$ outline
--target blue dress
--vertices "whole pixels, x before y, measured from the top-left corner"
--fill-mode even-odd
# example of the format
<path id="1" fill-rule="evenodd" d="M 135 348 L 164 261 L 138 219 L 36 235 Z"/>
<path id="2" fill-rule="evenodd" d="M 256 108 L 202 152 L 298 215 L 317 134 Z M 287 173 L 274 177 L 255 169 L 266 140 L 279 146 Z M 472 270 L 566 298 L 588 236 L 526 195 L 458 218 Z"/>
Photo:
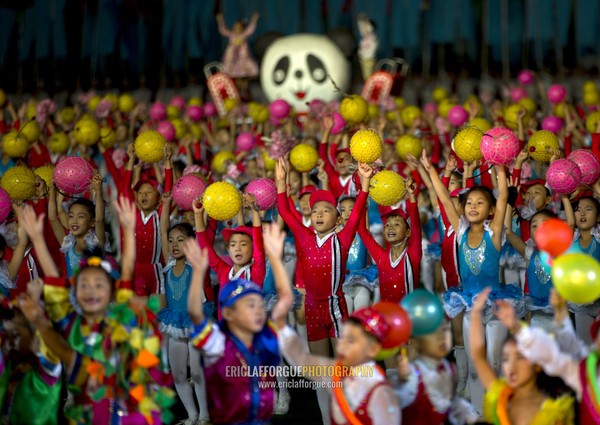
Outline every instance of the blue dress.
<path id="1" fill-rule="evenodd" d="M 581 245 L 581 239 L 579 230 L 577 229 L 574 236 L 573 247 L 594 258 L 598 261 L 600 261 L 600 228 L 597 226 L 591 230 L 592 239 L 589 245 L 584 249 Z M 578 313 L 583 312 L 588 314 L 591 316 L 596 317 L 600 308 L 600 300 L 596 300 L 595 302 L 587 304 L 582 304 L 568 303 L 570 310 Z"/>
<path id="2" fill-rule="evenodd" d="M 377 286 L 378 280 L 378 274 L 376 265 L 372 263 L 367 267 L 369 256 L 366 248 L 360 237 L 357 234 L 350 248 L 346 265 L 346 273 L 343 288 L 344 292 L 347 292 L 351 287 L 359 285 L 363 286 L 372 291 Z"/>
<path id="3" fill-rule="evenodd" d="M 553 285 L 551 275 L 543 268 L 539 250 L 532 247 L 528 247 L 526 255 L 529 259 L 529 264 L 526 271 L 527 283 L 529 289 L 529 293 L 526 297 L 526 308 L 530 311 L 542 311 L 545 313 L 552 313 L 553 309 L 549 302 L 550 293 Z"/>
<path id="4" fill-rule="evenodd" d="M 193 325 L 187 310 L 187 306 L 189 287 L 192 275 L 192 267 L 186 262 L 183 272 L 179 276 L 175 276 L 173 270 L 174 262 L 170 261 L 166 267 L 165 292 L 167 306 L 158 313 L 159 330 L 173 338 L 188 338 L 193 331 Z"/>

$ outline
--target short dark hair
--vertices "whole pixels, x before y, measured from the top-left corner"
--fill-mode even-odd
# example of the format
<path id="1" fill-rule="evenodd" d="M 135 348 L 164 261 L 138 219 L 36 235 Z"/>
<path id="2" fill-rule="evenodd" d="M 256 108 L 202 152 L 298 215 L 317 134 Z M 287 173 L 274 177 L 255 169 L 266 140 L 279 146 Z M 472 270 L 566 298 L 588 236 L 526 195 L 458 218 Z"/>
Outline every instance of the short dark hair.
<path id="1" fill-rule="evenodd" d="M 75 205 L 80 205 L 85 207 L 88 211 L 90 215 L 94 220 L 95 216 L 95 204 L 91 201 L 85 198 L 80 198 L 76 200 L 69 206 L 69 211 Z"/>
<path id="2" fill-rule="evenodd" d="M 196 234 L 193 227 L 188 223 L 181 222 L 170 227 L 167 234 L 170 235 L 171 231 L 178 230 L 188 237 L 196 238 Z"/>
<path id="3" fill-rule="evenodd" d="M 461 202 L 461 206 L 464 208 L 470 194 L 477 192 L 482 193 L 486 197 L 490 204 L 490 206 L 495 206 L 496 202 L 496 199 L 491 189 L 485 186 L 478 185 L 471 188 L 469 190 L 465 195 Z"/>

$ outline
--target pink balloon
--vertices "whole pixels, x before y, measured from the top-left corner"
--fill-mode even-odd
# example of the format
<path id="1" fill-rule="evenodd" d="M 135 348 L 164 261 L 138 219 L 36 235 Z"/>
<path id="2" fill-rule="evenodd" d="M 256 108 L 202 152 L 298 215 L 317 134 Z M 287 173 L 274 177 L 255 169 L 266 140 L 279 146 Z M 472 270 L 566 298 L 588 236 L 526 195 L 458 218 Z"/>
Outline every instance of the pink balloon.
<path id="1" fill-rule="evenodd" d="M 554 103 L 554 104 L 562 102 L 565 98 L 567 93 L 565 87 L 559 84 L 555 84 L 555 85 L 550 86 L 547 91 L 547 95 L 550 102 Z"/>
<path id="2" fill-rule="evenodd" d="M 204 104 L 203 108 L 204 116 L 208 117 L 212 117 L 216 115 L 217 113 L 217 109 L 213 102 L 208 102 Z"/>
<path id="3" fill-rule="evenodd" d="M 450 124 L 456 127 L 460 127 L 462 125 L 466 122 L 468 118 L 468 114 L 466 110 L 460 105 L 456 105 L 451 108 L 448 113 L 448 120 Z"/>
<path id="4" fill-rule="evenodd" d="M 429 102 L 424 105 L 423 110 L 426 113 L 431 113 L 436 114 L 438 113 L 438 109 L 436 103 L 434 102 Z"/>
<path id="5" fill-rule="evenodd" d="M 160 102 L 156 102 L 150 107 L 149 112 L 149 114 L 150 118 L 154 121 L 159 121 L 163 120 L 167 117 L 167 113 L 165 105 Z"/>
<path id="6" fill-rule="evenodd" d="M 186 102 L 184 98 L 185 97 L 180 96 L 175 96 L 170 100 L 169 105 L 171 105 L 176 107 L 181 111 L 185 110 Z"/>
<path id="7" fill-rule="evenodd" d="M 546 116 L 542 121 L 542 122 L 541 126 L 543 130 L 547 130 L 552 132 L 556 134 L 559 132 L 562 127 L 562 121 L 559 117 L 555 116 Z"/>
<path id="8" fill-rule="evenodd" d="M 85 192 L 89 187 L 94 174 L 94 171 L 91 165 L 83 158 L 74 156 L 70 156 L 63 159 L 58 162 L 53 172 L 53 180 L 57 187 L 63 192 L 68 195 L 73 195 Z"/>
<path id="9" fill-rule="evenodd" d="M 253 149 L 256 145 L 256 141 L 255 137 L 252 133 L 248 132 L 242 132 L 237 136 L 236 141 L 237 148 L 241 151 L 249 151 Z"/>
<path id="10" fill-rule="evenodd" d="M 519 86 L 515 87 L 511 90 L 511 98 L 514 103 L 516 103 L 520 100 L 526 97 L 527 97 L 527 93 L 525 89 Z"/>
<path id="11" fill-rule="evenodd" d="M 193 201 L 202 195 L 208 184 L 203 179 L 196 175 L 192 174 L 186 174 L 177 181 L 173 187 L 172 194 L 173 199 L 177 204 L 180 209 L 188 211 L 193 210 Z"/>
<path id="12" fill-rule="evenodd" d="M 172 123 L 168 121 L 165 120 L 158 123 L 157 128 L 156 128 L 158 132 L 164 136 L 167 141 L 171 142 L 175 139 L 176 133 L 176 131 Z"/>
<path id="13" fill-rule="evenodd" d="M 196 105 L 192 105 L 187 108 L 186 113 L 187 117 L 189 117 L 192 121 L 197 122 L 201 120 L 203 116 L 203 112 L 202 107 Z"/>
<path id="14" fill-rule="evenodd" d="M 568 159 L 559 159 L 549 165 L 546 175 L 547 184 L 555 193 L 560 195 L 571 193 L 576 190 L 579 185 L 582 181 L 582 173 L 576 163 Z"/>
<path id="15" fill-rule="evenodd" d="M 281 119 L 286 118 L 289 114 L 291 109 L 287 101 L 282 99 L 278 99 L 270 103 L 269 108 L 270 113 L 274 118 Z"/>
<path id="16" fill-rule="evenodd" d="M 515 134 L 509 129 L 504 127 L 494 127 L 484 134 L 480 145 L 482 154 L 485 160 L 493 164 L 508 165 L 518 154 L 520 150 L 520 146 L 519 141 Z"/>
<path id="17" fill-rule="evenodd" d="M 274 207 L 277 203 L 277 188 L 275 183 L 273 180 L 266 178 L 255 178 L 247 186 L 245 192 L 255 196 L 257 203 L 261 210 L 267 210 Z"/>
<path id="18" fill-rule="evenodd" d="M 6 220 L 10 214 L 12 207 L 12 202 L 10 197 L 6 191 L 2 188 L 0 188 L 0 223 Z"/>
<path id="19" fill-rule="evenodd" d="M 525 85 L 529 85 L 533 83 L 535 78 L 533 71 L 527 70 L 523 70 L 519 72 L 518 76 L 518 80 L 521 84 Z"/>
<path id="20" fill-rule="evenodd" d="M 333 115 L 334 124 L 331 130 L 331 134 L 339 134 L 344 128 L 346 124 L 346 123 L 342 116 L 337 112 L 335 112 L 331 115 Z"/>
<path id="21" fill-rule="evenodd" d="M 572 152 L 566 159 L 573 161 L 580 169 L 582 176 L 582 183 L 589 185 L 592 185 L 600 176 L 600 162 L 596 156 L 590 151 L 586 149 L 579 149 Z"/>

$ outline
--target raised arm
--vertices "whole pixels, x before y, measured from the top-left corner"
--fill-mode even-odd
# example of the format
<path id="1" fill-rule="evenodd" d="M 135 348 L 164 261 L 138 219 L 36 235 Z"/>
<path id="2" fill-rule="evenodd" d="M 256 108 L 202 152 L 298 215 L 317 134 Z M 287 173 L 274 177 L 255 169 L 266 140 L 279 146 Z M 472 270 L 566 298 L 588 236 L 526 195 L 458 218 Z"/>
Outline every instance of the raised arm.
<path id="1" fill-rule="evenodd" d="M 427 171 L 430 177 L 437 196 L 443 207 L 449 222 L 455 231 L 458 231 L 459 227 L 459 221 L 460 217 L 453 204 L 448 190 L 442 182 L 437 172 L 430 162 L 425 150 L 423 150 L 421 161 L 425 170 Z"/>
<path id="2" fill-rule="evenodd" d="M 126 282 L 133 280 L 136 254 L 135 241 L 135 228 L 137 216 L 137 211 L 134 203 L 122 194 L 115 205 L 123 235 L 123 243 L 121 265 L 121 281 Z"/>
<path id="3" fill-rule="evenodd" d="M 485 342 L 483 326 L 483 320 L 482 313 L 490 292 L 491 288 L 487 288 L 478 294 L 472 306 L 470 322 L 470 343 L 469 345 L 471 357 L 479 378 L 484 388 L 488 390 L 497 378 L 493 368 L 487 363 Z"/>
<path id="4" fill-rule="evenodd" d="M 170 254 L 168 244 L 168 233 L 170 225 L 170 217 L 171 197 L 171 193 L 167 192 L 162 195 L 162 207 L 160 217 L 160 228 L 161 236 L 162 254 L 165 261 L 169 258 Z"/>
<path id="5" fill-rule="evenodd" d="M 52 183 L 49 188 L 48 203 L 48 218 L 53 232 L 58 242 L 61 244 L 66 235 L 64 226 L 59 219 L 58 208 L 62 208 L 62 205 L 59 204 L 57 200 L 57 191 Z M 62 194 L 61 197 L 62 200 Z"/>
<path id="6" fill-rule="evenodd" d="M 288 201 L 286 181 L 286 167 L 284 158 L 281 158 L 277 161 L 275 173 L 278 196 L 278 212 L 288 226 L 297 237 L 302 230 L 304 229 L 308 231 L 304 226 L 300 218 L 295 216 L 291 211 Z"/>
<path id="7" fill-rule="evenodd" d="M 38 260 L 46 277 L 60 277 L 59 271 L 51 256 L 43 234 L 44 224 L 44 214 L 37 216 L 36 215 L 35 211 L 31 205 L 26 205 L 23 209 L 20 225 L 24 228 L 36 251 Z"/>
<path id="8" fill-rule="evenodd" d="M 561 197 L 561 201 L 563 205 L 564 211 L 566 216 L 566 220 L 569 226 L 573 229 L 575 228 L 575 218 L 574 214 L 573 207 L 568 196 L 566 195 L 562 195 Z"/>
<path id="9" fill-rule="evenodd" d="M 520 237 L 515 234 L 512 230 L 512 223 L 513 209 L 509 204 L 506 211 L 504 226 L 505 227 L 506 235 L 508 241 L 522 257 L 528 261 L 526 258 L 526 249 L 527 247 Z"/>
<path id="10" fill-rule="evenodd" d="M 93 177 L 92 182 L 92 186 L 94 194 L 95 200 L 95 232 L 99 242 L 99 247 L 104 250 L 105 240 L 105 205 L 103 197 L 102 183 L 103 181 L 102 177 L 99 172 L 96 172 Z"/>
<path id="11" fill-rule="evenodd" d="M 29 240 L 26 232 L 22 225 L 19 225 L 18 232 L 18 242 L 16 246 L 13 251 L 13 255 L 10 262 L 8 266 L 9 279 L 13 282 L 15 282 L 17 278 L 19 270 L 23 262 L 25 253 Z"/>
<path id="12" fill-rule="evenodd" d="M 496 165 L 498 188 L 499 195 L 496 201 L 496 206 L 494 216 L 490 226 L 494 232 L 493 239 L 494 244 L 499 251 L 501 247 L 502 233 L 504 226 L 504 221 L 508 203 L 508 184 L 506 172 L 504 166 L 500 165 Z"/>
<path id="13" fill-rule="evenodd" d="M 265 250 L 269 259 L 274 278 L 276 288 L 278 296 L 278 300 L 271 313 L 271 317 L 277 328 L 279 329 L 285 326 L 287 314 L 292 306 L 294 297 L 291 283 L 282 261 L 285 239 L 285 233 L 280 230 L 276 224 L 271 224 L 266 226 L 264 234 L 264 238 Z"/>
<path id="14" fill-rule="evenodd" d="M 206 249 L 201 250 L 198 244 L 191 237 L 185 241 L 183 249 L 187 260 L 192 266 L 193 271 L 188 296 L 188 312 L 194 325 L 200 325 L 204 320 L 203 306 L 204 298 L 204 278 L 208 269 L 208 253 Z"/>

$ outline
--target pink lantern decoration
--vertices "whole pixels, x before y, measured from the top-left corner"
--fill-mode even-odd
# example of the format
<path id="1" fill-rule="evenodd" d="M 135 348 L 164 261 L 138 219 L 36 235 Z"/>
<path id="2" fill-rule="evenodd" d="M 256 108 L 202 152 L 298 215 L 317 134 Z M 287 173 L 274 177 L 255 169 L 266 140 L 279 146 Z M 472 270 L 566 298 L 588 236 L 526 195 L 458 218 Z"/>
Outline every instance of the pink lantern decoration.
<path id="1" fill-rule="evenodd" d="M 486 161 L 490 162 L 491 164 L 508 165 L 518 154 L 520 150 L 520 146 L 519 141 L 515 134 L 509 129 L 504 127 L 494 127 L 484 134 L 480 145 L 482 154 Z"/>
<path id="2" fill-rule="evenodd" d="M 89 187 L 94 174 L 94 171 L 91 165 L 83 158 L 74 156 L 70 156 L 63 159 L 57 163 L 53 172 L 53 179 L 58 189 L 68 195 L 73 195 L 80 194 L 86 191 Z"/>
<path id="3" fill-rule="evenodd" d="M 10 214 L 12 207 L 12 202 L 10 197 L 4 189 L 0 188 L 0 223 L 4 222 Z"/>
<path id="4" fill-rule="evenodd" d="M 525 85 L 529 85 L 533 83 L 535 78 L 533 71 L 529 70 L 523 70 L 519 72 L 518 76 L 518 80 L 521 84 Z"/>
<path id="5" fill-rule="evenodd" d="M 207 187 L 207 183 L 201 178 L 193 174 L 187 174 L 178 179 L 173 187 L 172 194 L 173 199 L 180 209 L 188 211 L 193 210 L 193 204 L 194 200 L 202 195 Z"/>
<path id="6" fill-rule="evenodd" d="M 202 107 L 196 105 L 192 105 L 187 108 L 186 113 L 187 117 L 191 119 L 191 120 L 195 122 L 198 122 L 202 119 L 203 115 L 203 111 Z"/>
<path id="7" fill-rule="evenodd" d="M 241 151 L 249 151 L 253 149 L 256 145 L 256 141 L 255 137 L 252 133 L 248 132 L 242 132 L 237 136 L 236 141 L 237 148 Z"/>
<path id="8" fill-rule="evenodd" d="M 208 102 L 203 105 L 203 110 L 204 116 L 208 117 L 212 117 L 216 115 L 217 113 L 217 109 L 213 102 Z"/>
<path id="9" fill-rule="evenodd" d="M 559 132 L 562 127 L 562 121 L 559 117 L 555 116 L 546 116 L 542 121 L 542 122 L 541 126 L 543 130 L 547 130 L 552 132 L 556 134 Z"/>
<path id="10" fill-rule="evenodd" d="M 468 114 L 466 110 L 460 105 L 456 105 L 451 108 L 448 112 L 448 120 L 450 124 L 456 127 L 460 127 L 462 125 L 466 122 L 468 118 Z"/>
<path id="11" fill-rule="evenodd" d="M 150 118 L 154 121 L 160 121 L 166 119 L 167 115 L 167 113 L 165 105 L 160 102 L 156 102 L 150 107 L 149 112 L 149 114 Z"/>
<path id="12" fill-rule="evenodd" d="M 172 142 L 175 138 L 176 134 L 176 130 L 171 122 L 165 120 L 158 123 L 157 128 L 156 128 L 158 132 L 164 136 L 167 141 Z"/>
<path id="13" fill-rule="evenodd" d="M 341 133 L 344 128 L 346 124 L 346 123 L 342 116 L 337 111 L 332 114 L 334 122 L 333 126 L 330 133 L 335 135 Z"/>
<path id="14" fill-rule="evenodd" d="M 555 85 L 550 86 L 547 91 L 547 96 L 550 102 L 556 104 L 561 102 L 565 99 L 566 95 L 566 90 L 563 86 L 559 84 L 555 84 Z"/>
<path id="15" fill-rule="evenodd" d="M 270 115 L 275 118 L 279 119 L 283 119 L 287 117 L 291 110 L 290 105 L 285 100 L 281 99 L 276 99 L 278 100 L 273 101 L 269 106 Z"/>
<path id="16" fill-rule="evenodd" d="M 274 207 L 277 203 L 277 188 L 275 183 L 273 180 L 266 178 L 255 178 L 247 186 L 245 192 L 254 196 L 260 209 L 263 210 L 267 210 Z"/>
<path id="17" fill-rule="evenodd" d="M 424 113 L 432 114 L 436 114 L 437 116 L 438 111 L 437 104 L 434 102 L 429 102 L 424 105 L 423 110 Z"/>
<path id="18" fill-rule="evenodd" d="M 600 176 L 600 162 L 597 158 L 591 151 L 584 149 L 579 149 L 572 152 L 566 159 L 573 161 L 580 169 L 582 176 L 582 183 L 589 185 L 592 185 Z"/>
<path id="19" fill-rule="evenodd" d="M 546 180 L 548 185 L 556 194 L 560 195 L 572 193 L 579 185 L 582 181 L 582 173 L 576 163 L 568 159 L 558 159 L 549 165 L 546 175 Z"/>
<path id="20" fill-rule="evenodd" d="M 512 88 L 511 93 L 511 98 L 514 103 L 516 103 L 520 100 L 526 97 L 527 97 L 527 93 L 525 89 L 519 86 Z"/>
<path id="21" fill-rule="evenodd" d="M 176 107 L 180 110 L 178 111 L 183 111 L 185 108 L 186 104 L 186 100 L 181 96 L 175 96 L 170 100 L 169 105 L 171 105 Z"/>

